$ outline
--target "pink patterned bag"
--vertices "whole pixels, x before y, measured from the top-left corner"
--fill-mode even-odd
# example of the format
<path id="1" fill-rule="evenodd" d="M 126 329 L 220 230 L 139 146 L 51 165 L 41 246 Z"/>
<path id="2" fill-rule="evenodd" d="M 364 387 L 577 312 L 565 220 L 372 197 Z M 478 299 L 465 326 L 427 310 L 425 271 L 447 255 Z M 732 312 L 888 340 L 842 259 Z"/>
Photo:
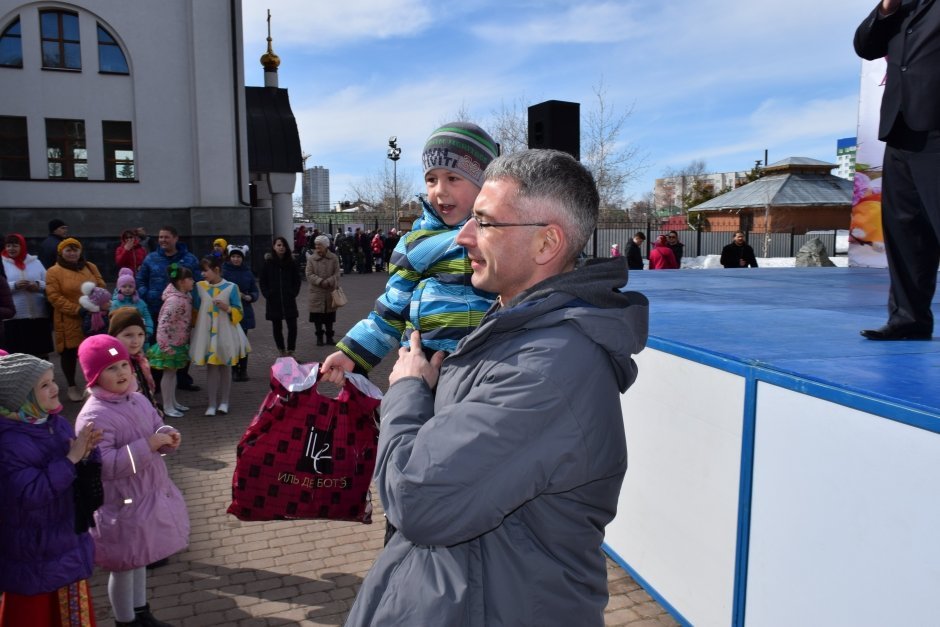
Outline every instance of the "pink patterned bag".
<path id="1" fill-rule="evenodd" d="M 344 520 L 371 523 L 370 484 L 375 465 L 378 438 L 377 411 L 382 393 L 364 377 L 350 374 L 338 397 L 334 399 L 320 394 L 316 388 L 319 364 L 299 364 L 291 357 L 277 359 L 271 370 L 271 388 L 254 419 L 239 442 L 232 489 L 233 500 L 227 511 L 241 520 L 310 519 Z"/>

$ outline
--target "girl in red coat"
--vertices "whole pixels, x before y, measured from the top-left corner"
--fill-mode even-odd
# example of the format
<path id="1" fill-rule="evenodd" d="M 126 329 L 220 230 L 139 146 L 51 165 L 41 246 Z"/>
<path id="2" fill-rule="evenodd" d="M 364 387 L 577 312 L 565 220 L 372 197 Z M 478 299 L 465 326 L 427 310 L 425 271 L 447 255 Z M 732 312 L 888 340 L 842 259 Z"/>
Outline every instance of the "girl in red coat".
<path id="1" fill-rule="evenodd" d="M 678 269 L 679 265 L 672 250 L 668 245 L 667 239 L 665 235 L 659 235 L 655 241 L 654 246 L 649 255 L 649 269 Z"/>

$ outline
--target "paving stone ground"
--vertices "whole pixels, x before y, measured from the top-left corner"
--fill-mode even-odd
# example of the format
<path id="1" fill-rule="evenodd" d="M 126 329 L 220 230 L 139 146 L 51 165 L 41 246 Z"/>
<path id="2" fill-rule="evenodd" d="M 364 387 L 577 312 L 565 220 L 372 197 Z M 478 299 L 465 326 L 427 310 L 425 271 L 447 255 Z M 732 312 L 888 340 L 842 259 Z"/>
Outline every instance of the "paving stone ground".
<path id="1" fill-rule="evenodd" d="M 236 443 L 250 422 L 268 388 L 269 367 L 277 356 L 262 302 L 255 305 L 259 326 L 248 334 L 253 348 L 249 361 L 249 382 L 233 383 L 229 416 L 203 417 L 207 402 L 205 392 L 179 392 L 178 400 L 191 408 L 184 418 L 167 421 L 182 430 L 183 441 L 178 453 L 166 457 L 170 474 L 185 496 L 191 521 L 190 548 L 170 558 L 168 565 L 149 571 L 147 596 L 157 618 L 182 627 L 234 626 L 241 627 L 342 626 L 362 580 L 383 545 L 384 518 L 378 498 L 374 499 L 373 525 L 331 521 L 242 522 L 224 512 L 230 502 Z M 678 624 L 620 566 L 608 559 L 610 597 L 605 624 L 612 626 L 651 627 Z M 350 302 L 338 312 L 337 339 L 370 310 L 375 297 L 385 287 L 382 274 L 344 276 L 342 284 Z M 302 362 L 322 360 L 333 348 L 315 346 L 313 327 L 302 313 L 296 357 Z M 114 624 L 107 594 L 107 573 L 97 570 L 91 582 L 98 625 L 108 627 Z M 384 392 L 395 355 L 388 356 L 373 372 L 372 379 Z M 205 368 L 192 367 L 195 382 L 205 390 Z M 67 416 L 74 418 L 81 405 L 67 402 L 62 390 Z M 302 312 L 306 310 L 306 283 L 298 300 Z"/>

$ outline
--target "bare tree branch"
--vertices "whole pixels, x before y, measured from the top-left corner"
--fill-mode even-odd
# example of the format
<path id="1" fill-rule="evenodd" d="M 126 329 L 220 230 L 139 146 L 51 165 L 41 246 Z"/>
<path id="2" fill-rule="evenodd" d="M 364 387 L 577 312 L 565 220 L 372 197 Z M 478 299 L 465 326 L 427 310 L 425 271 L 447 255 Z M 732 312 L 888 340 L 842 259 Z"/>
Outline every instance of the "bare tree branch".
<path id="1" fill-rule="evenodd" d="M 357 200 L 362 202 L 377 210 L 393 211 L 396 205 L 395 180 L 393 166 L 387 163 L 382 168 L 349 184 L 348 188 L 350 195 L 355 196 Z M 410 168 L 399 168 L 397 175 L 397 197 L 399 205 L 404 205 L 411 201 L 417 193 L 414 182 L 415 174 Z"/>
<path id="2" fill-rule="evenodd" d="M 582 134 L 582 161 L 594 176 L 601 199 L 601 208 L 623 208 L 626 188 L 646 167 L 646 157 L 635 144 L 620 139 L 626 122 L 633 112 L 633 105 L 619 113 L 607 103 L 607 94 L 602 77 L 598 84 L 592 88 L 596 98 L 595 108 L 585 113 Z"/>
<path id="3" fill-rule="evenodd" d="M 501 154 L 510 154 L 524 150 L 528 147 L 528 111 L 524 97 L 520 97 L 507 106 L 505 101 L 501 102 L 500 109 L 492 111 L 490 120 L 485 128 L 499 145 Z"/>

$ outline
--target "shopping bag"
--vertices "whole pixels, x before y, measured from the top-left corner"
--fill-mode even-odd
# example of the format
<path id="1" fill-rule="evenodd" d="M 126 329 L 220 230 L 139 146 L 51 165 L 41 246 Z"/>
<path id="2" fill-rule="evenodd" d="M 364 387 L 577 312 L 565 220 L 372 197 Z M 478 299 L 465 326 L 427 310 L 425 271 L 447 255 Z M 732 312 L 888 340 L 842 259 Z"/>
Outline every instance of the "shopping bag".
<path id="1" fill-rule="evenodd" d="M 333 308 L 339 308 L 343 306 L 348 303 L 348 299 L 345 294 L 341 287 L 337 287 L 332 291 L 331 295 L 333 306 Z"/>
<path id="2" fill-rule="evenodd" d="M 278 358 L 271 370 L 271 389 L 237 445 L 237 458 L 232 487 L 232 502 L 227 511 L 241 520 L 252 521 L 284 519 L 329 519 L 371 523 L 371 504 L 370 485 L 375 465 L 378 439 L 377 412 L 382 393 L 364 377 L 349 373 L 339 396 L 334 399 L 320 394 L 316 388 L 319 364 L 298 364 L 292 357 Z"/>

